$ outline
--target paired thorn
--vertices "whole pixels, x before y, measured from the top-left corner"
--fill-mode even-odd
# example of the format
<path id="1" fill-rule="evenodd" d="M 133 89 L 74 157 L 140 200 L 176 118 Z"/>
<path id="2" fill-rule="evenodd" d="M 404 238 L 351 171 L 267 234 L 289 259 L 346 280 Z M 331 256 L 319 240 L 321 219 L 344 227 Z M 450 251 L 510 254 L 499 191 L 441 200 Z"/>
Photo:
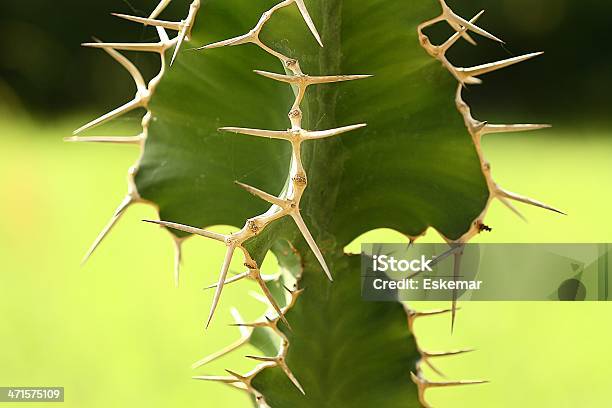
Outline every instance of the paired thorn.
<path id="1" fill-rule="evenodd" d="M 193 364 L 192 367 L 194 369 L 201 367 L 226 355 L 238 349 L 244 345 L 248 342 L 250 338 L 252 333 L 252 329 L 242 326 L 238 326 L 240 331 L 241 337 L 236 341 L 226 347 L 203 358 Z M 245 324 L 237 309 L 233 307 L 230 310 L 235 322 L 238 324 Z"/>
<path id="2" fill-rule="evenodd" d="M 278 367 L 282 369 L 285 374 L 289 379 L 303 395 L 307 395 L 301 385 L 288 366 L 283 356 L 273 357 L 262 357 L 249 355 L 245 357 L 258 361 L 263 362 L 268 362 L 275 363 Z"/>
<path id="3" fill-rule="evenodd" d="M 73 135 L 77 135 L 87 130 L 91 129 L 108 122 L 113 119 L 123 115 L 136 109 L 145 107 L 145 101 L 143 97 L 137 96 L 135 99 L 92 121 L 84 125 L 78 129 L 73 132 Z"/>
<path id="4" fill-rule="evenodd" d="M 176 31 L 180 31 L 183 27 L 183 23 L 179 22 L 175 22 L 160 20 L 152 18 L 146 18 L 134 16 L 118 13 L 111 13 L 113 16 L 130 21 L 142 24 L 146 26 L 150 26 L 159 27 Z"/>
<path id="5" fill-rule="evenodd" d="M 459 16 L 448 6 L 444 0 L 440 0 L 443 12 L 443 16 L 456 31 L 460 31 L 460 27 L 465 27 L 469 30 L 484 37 L 503 44 L 505 42 L 481 28 Z M 467 40 L 473 44 L 476 43 L 472 40 Z"/>
<path id="6" fill-rule="evenodd" d="M 520 132 L 531 131 L 549 128 L 552 126 L 548 124 L 523 124 L 501 125 L 497 125 L 485 123 L 483 127 L 477 132 L 481 135 L 500 133 L 507 133 Z"/>
<path id="7" fill-rule="evenodd" d="M 113 48 L 104 47 L 103 50 L 108 53 L 111 57 L 128 71 L 132 77 L 136 85 L 139 92 L 144 92 L 147 88 L 143 77 L 141 73 L 137 67 L 126 57 Z M 100 39 L 94 38 L 95 44 L 104 44 Z"/>
<path id="8" fill-rule="evenodd" d="M 269 203 L 284 208 L 287 206 L 288 202 L 271 194 L 265 192 L 256 188 L 240 182 L 235 181 L 236 184 L 245 190 L 249 193 Z"/>
<path id="9" fill-rule="evenodd" d="M 530 205 L 551 211 L 564 215 L 568 215 L 566 213 L 560 210 L 546 204 L 542 202 L 508 191 L 499 187 L 498 186 L 495 192 L 498 198 L 500 197 Z"/>
<path id="10" fill-rule="evenodd" d="M 325 84 L 343 82 L 356 80 L 369 78 L 373 75 L 345 75 L 323 76 L 295 75 L 291 76 L 282 74 L 259 70 L 254 70 L 255 73 L 270 79 L 290 84 L 303 84 L 307 86 L 319 84 Z"/>
<path id="11" fill-rule="evenodd" d="M 119 220 L 125 212 L 128 207 L 136 201 L 131 195 L 127 195 L 119 205 L 110 220 L 98 236 L 89 249 L 81 262 L 81 267 L 85 264 L 93 254 L 98 247 L 114 227 Z"/>
<path id="12" fill-rule="evenodd" d="M 497 197 L 502 204 L 503 204 L 515 214 L 525 222 L 529 222 L 528 221 L 524 215 L 508 200 L 505 198 L 501 196 L 497 196 Z"/>
<path id="13" fill-rule="evenodd" d="M 543 54 L 543 52 L 535 52 L 494 62 L 480 65 L 468 68 L 456 68 L 457 74 L 462 78 L 464 83 L 478 83 L 481 81 L 477 77 L 494 71 L 508 67 L 515 64 L 523 62 Z"/>
<path id="14" fill-rule="evenodd" d="M 313 140 L 326 138 L 338 135 L 368 126 L 365 124 L 358 124 L 356 125 L 351 125 L 338 128 L 321 131 L 308 131 L 300 129 L 293 130 L 279 131 L 233 127 L 223 127 L 218 130 L 221 131 L 267 138 L 294 141 Z"/>
<path id="15" fill-rule="evenodd" d="M 291 215 L 295 222 L 298 228 L 319 262 L 325 273 L 330 281 L 333 281 L 333 278 L 325 260 L 321 252 L 309 230 L 304 221 L 299 211 L 291 213 Z"/>
<path id="16" fill-rule="evenodd" d="M 155 43 L 105 43 L 98 42 L 94 43 L 83 43 L 82 46 L 91 48 L 110 49 L 128 51 L 151 52 L 156 53 L 160 53 L 164 52 L 167 45 L 161 42 Z"/>
<path id="17" fill-rule="evenodd" d="M 202 229 L 181 224 L 170 222 L 154 220 L 142 220 L 145 222 L 160 225 L 164 227 L 185 232 L 191 234 L 197 235 L 209 238 L 218 241 L 226 243 L 227 236 Z"/>
<path id="18" fill-rule="evenodd" d="M 140 134 L 142 135 L 136 136 L 123 137 L 119 136 L 106 136 L 84 137 L 75 136 L 69 137 L 62 139 L 67 142 L 90 143 L 105 143 L 112 144 L 135 145 L 140 145 L 144 139 L 144 135 Z"/>
<path id="19" fill-rule="evenodd" d="M 303 18 L 311 32 L 320 46 L 324 48 L 321 38 L 313 21 L 304 3 L 304 0 L 294 0 L 294 1 L 298 8 Z"/>
<path id="20" fill-rule="evenodd" d="M 182 261 L 182 244 L 184 240 L 183 238 L 179 238 L 173 235 L 172 235 L 174 246 L 175 251 L 174 256 L 174 279 L 175 287 L 178 288 L 180 284 L 180 272 Z"/>
<path id="21" fill-rule="evenodd" d="M 473 45 L 476 45 L 476 42 L 471 38 L 467 32 L 467 27 L 459 26 L 455 26 L 457 27 L 453 27 L 456 31 L 447 41 L 438 47 L 441 52 L 444 53 L 461 38 L 465 39 Z M 470 20 L 470 23 L 475 23 L 486 11 L 482 10 Z"/>
<path id="22" fill-rule="evenodd" d="M 230 244 L 227 249 L 223 265 L 220 273 L 218 287 L 217 285 L 216 289 L 206 325 L 206 328 L 208 328 L 212 320 L 215 311 L 220 299 L 221 294 L 227 275 L 232 258 L 233 255 L 236 248 L 234 244 Z"/>
<path id="23" fill-rule="evenodd" d="M 250 271 L 247 271 L 234 276 L 224 281 L 223 285 L 234 283 L 250 276 Z M 207 290 L 215 288 L 219 286 L 219 283 L 214 283 L 204 288 L 204 290 Z"/>
<path id="24" fill-rule="evenodd" d="M 469 353 L 475 351 L 472 349 L 459 349 L 457 350 L 446 351 L 438 352 L 424 352 L 422 353 L 424 357 L 428 358 L 432 358 L 443 357 L 454 356 Z"/>

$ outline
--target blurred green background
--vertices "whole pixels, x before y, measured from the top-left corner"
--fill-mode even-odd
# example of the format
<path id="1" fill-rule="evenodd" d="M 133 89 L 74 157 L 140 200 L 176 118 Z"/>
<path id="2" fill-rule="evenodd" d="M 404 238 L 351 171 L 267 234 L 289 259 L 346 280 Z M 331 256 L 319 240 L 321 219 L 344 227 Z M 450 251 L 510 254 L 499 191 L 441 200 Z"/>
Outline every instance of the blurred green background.
<path id="1" fill-rule="evenodd" d="M 144 14 L 155 6 L 150 1 L 5 1 L 0 4 L 0 182 L 2 191 L 0 237 L 0 386 L 66 386 L 66 407 L 246 406 L 247 397 L 224 386 L 190 380 L 193 374 L 222 374 L 224 368 L 247 369 L 246 349 L 196 372 L 189 364 L 239 337 L 236 329 L 227 327 L 230 305 L 238 306 L 246 319 L 260 315 L 263 307 L 248 296 L 249 283 L 228 287 L 213 327 L 205 333 L 202 325 L 212 296 L 201 288 L 215 280 L 223 248 L 197 238 L 186 242 L 182 284 L 177 290 L 172 283 L 172 243 L 168 234 L 139 221 L 155 217 L 153 208 L 134 206 L 86 267 L 78 267 L 81 257 L 125 192 L 125 171 L 139 155 L 132 147 L 64 145 L 61 138 L 86 121 L 133 96 L 131 80 L 102 53 L 78 47 L 93 34 L 107 40 L 145 40 L 151 33 L 110 17 L 110 11 Z M 608 50 L 610 3 L 591 0 L 469 0 L 450 3 L 467 18 L 482 8 L 488 9 L 480 24 L 508 42 L 504 48 L 481 39 L 478 49 L 462 44 L 454 53 L 455 61 L 473 64 L 536 50 L 546 50 L 544 57 L 487 77 L 484 86 L 470 88 L 466 95 L 478 117 L 496 121 L 551 122 L 556 128 L 532 134 L 490 136 L 483 144 L 497 180 L 505 186 L 567 210 L 567 218 L 526 207 L 527 225 L 496 203 L 486 221 L 495 231 L 477 238 L 482 242 L 612 242 L 612 223 L 609 212 L 612 148 L 610 110 L 612 56 Z M 477 352 L 437 363 L 449 378 L 485 378 L 492 382 L 486 385 L 430 391 L 429 400 L 436 407 L 604 407 L 610 405 L 612 303 L 462 303 L 454 335 L 450 334 L 448 317 L 436 317 L 417 323 L 417 332 L 425 349 L 476 348 Z M 389 231 L 374 231 L 360 241 L 396 242 L 400 237 Z M 132 115 L 112 125 L 115 131 L 136 127 L 138 119 Z M 176 1 L 167 16 L 182 16 L 187 1 Z M 153 70 L 151 62 L 138 56 L 136 61 Z"/>

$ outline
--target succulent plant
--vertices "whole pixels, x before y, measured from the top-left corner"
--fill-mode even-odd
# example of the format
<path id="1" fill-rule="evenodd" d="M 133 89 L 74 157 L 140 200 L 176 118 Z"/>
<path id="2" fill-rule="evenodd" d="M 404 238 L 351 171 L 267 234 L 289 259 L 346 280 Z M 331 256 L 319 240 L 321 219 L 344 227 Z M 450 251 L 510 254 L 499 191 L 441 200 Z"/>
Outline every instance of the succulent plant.
<path id="1" fill-rule="evenodd" d="M 192 1 L 184 20 L 176 22 L 159 19 L 171 0 L 162 0 L 148 18 L 118 14 L 121 18 L 156 28 L 160 41 L 149 43 L 85 43 L 105 51 L 132 75 L 137 89 L 135 99 L 78 129 L 68 141 L 137 144 L 142 155 L 129 172 L 128 193 L 88 253 L 88 258 L 131 204 L 142 201 L 158 207 L 161 221 L 151 221 L 171 231 L 176 245 L 175 277 L 178 283 L 182 241 L 194 234 L 217 241 L 227 248 L 206 325 L 210 324 L 225 285 L 245 279 L 256 281 L 269 311 L 260 320 L 246 324 L 236 309 L 232 310 L 241 334 L 239 341 L 193 365 L 198 368 L 249 343 L 261 351 L 261 356 L 249 356 L 259 363 L 249 372 L 195 377 L 199 379 L 226 383 L 249 392 L 258 407 L 427 406 L 425 393 L 428 388 L 480 383 L 476 381 L 428 382 L 420 368 L 435 358 L 465 352 L 426 352 L 419 347 L 411 328 L 416 318 L 455 310 L 454 303 L 451 309 L 420 313 L 401 303 L 367 303 L 360 300 L 359 256 L 345 254 L 343 248 L 357 236 L 374 228 L 394 228 L 413 242 L 432 227 L 450 244 L 462 244 L 488 228 L 483 221 L 491 201 L 498 199 L 516 213 L 512 200 L 560 212 L 545 204 L 505 190 L 494 182 L 480 143 L 484 134 L 541 129 L 547 125 L 496 125 L 475 119 L 461 95 L 464 88 L 481 82 L 481 75 L 536 57 L 534 53 L 468 68 L 454 66 L 446 53 L 460 39 L 474 43 L 474 33 L 496 42 L 502 41 L 475 24 L 482 12 L 468 20 L 457 15 L 443 0 L 409 1 L 305 0 L 263 1 L 228 0 Z M 145 108 L 141 135 L 122 137 L 84 137 L 79 134 L 137 108 Z M 158 74 L 148 82 L 122 51 L 157 53 L 162 64 Z M 442 44 L 434 45 L 426 33 L 430 25 L 446 22 L 455 32 Z M 265 276 L 259 268 L 269 250 L 279 259 L 280 273 Z M 244 256 L 244 273 L 227 276 L 234 253 Z M 224 235 L 204 228 L 220 224 L 237 226 L 239 231 Z"/>

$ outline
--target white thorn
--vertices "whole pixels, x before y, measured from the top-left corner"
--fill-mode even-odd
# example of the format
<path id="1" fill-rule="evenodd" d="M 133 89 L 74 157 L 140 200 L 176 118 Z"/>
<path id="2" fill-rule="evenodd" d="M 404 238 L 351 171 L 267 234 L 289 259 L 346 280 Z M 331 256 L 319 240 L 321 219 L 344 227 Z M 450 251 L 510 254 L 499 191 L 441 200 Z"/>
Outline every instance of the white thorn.
<path id="1" fill-rule="evenodd" d="M 506 198 L 512 200 L 524 203 L 530 205 L 549 210 L 563 215 L 568 215 L 562 211 L 536 200 L 508 191 L 498 187 L 496 193 L 500 197 Z"/>
<path id="2" fill-rule="evenodd" d="M 304 0 L 294 0 L 302 16 L 311 32 L 321 47 L 323 47 L 323 44 L 319 34 L 315 25 L 304 3 Z"/>
<path id="3" fill-rule="evenodd" d="M 299 211 L 291 212 L 291 215 L 303 236 L 306 241 L 313 252 L 330 281 L 334 281 L 333 280 L 331 273 L 321 252 L 316 243 L 304 221 Z"/>
<path id="4" fill-rule="evenodd" d="M 278 81 L 293 84 L 302 82 L 307 85 L 320 84 L 324 84 L 364 79 L 372 77 L 372 75 L 346 75 L 324 76 L 309 76 L 305 75 L 301 76 L 293 76 L 280 74 L 261 70 L 254 70 L 255 73 L 262 76 Z"/>
<path id="5" fill-rule="evenodd" d="M 217 48 L 227 46 L 234 46 L 249 43 L 254 41 L 254 37 L 252 33 L 248 33 L 243 35 L 229 39 L 194 48 L 194 50 L 200 50 Z"/>
<path id="6" fill-rule="evenodd" d="M 241 325 L 246 323 L 240 314 L 237 308 L 233 307 L 230 307 L 230 312 L 236 324 Z M 246 338 L 250 336 L 251 334 L 251 329 L 248 328 L 243 326 L 238 326 L 239 329 L 241 334 L 241 337 Z"/>
<path id="7" fill-rule="evenodd" d="M 226 280 L 223 284 L 225 285 L 233 283 L 241 280 L 248 277 L 251 274 L 247 271 L 234 276 Z M 215 283 L 208 286 L 203 289 L 206 290 L 212 289 L 218 287 L 219 283 Z"/>
<path id="8" fill-rule="evenodd" d="M 475 41 L 467 33 L 467 27 L 459 26 L 453 27 L 456 31 L 446 42 L 440 45 L 440 49 L 444 52 L 457 42 L 459 38 L 463 38 L 474 45 L 476 45 Z M 471 24 L 475 22 L 481 17 L 484 12 L 484 9 L 470 20 Z"/>
<path id="9" fill-rule="evenodd" d="M 178 288 L 180 283 L 180 272 L 182 260 L 182 247 L 183 239 L 178 238 L 173 235 L 173 239 L 175 251 L 174 256 L 174 279 L 175 287 Z"/>
<path id="10" fill-rule="evenodd" d="M 172 1 L 170 0 L 161 0 L 149 17 L 150 19 L 154 19 L 158 17 L 170 3 Z"/>
<path id="11" fill-rule="evenodd" d="M 173 229 L 209 238 L 225 243 L 226 237 L 225 235 L 220 234 L 212 232 L 202 229 L 181 224 L 171 222 L 152 220 L 142 220 L 145 222 L 156 224 L 163 226 L 167 228 Z"/>
<path id="12" fill-rule="evenodd" d="M 460 26 L 463 26 L 472 31 L 480 35 L 495 41 L 503 44 L 505 42 L 491 34 L 472 23 L 459 16 L 452 11 L 448 6 L 444 5 L 446 8 L 446 16 L 451 24 L 454 23 Z M 457 27 L 452 27 L 458 32 Z"/>
<path id="13" fill-rule="evenodd" d="M 352 125 L 339 128 L 321 131 L 303 131 L 305 139 L 321 139 L 342 134 L 351 131 L 361 128 L 366 127 L 366 124 L 359 124 L 355 125 Z"/>
<path id="14" fill-rule="evenodd" d="M 148 26 L 160 27 L 177 31 L 181 30 L 183 26 L 183 23 L 160 20 L 150 18 L 146 18 L 134 16 L 118 13 L 111 13 L 113 16 Z"/>
<path id="15" fill-rule="evenodd" d="M 497 197 L 502 204 L 503 204 L 515 214 L 525 222 L 527 222 L 527 220 L 525 216 L 508 200 L 502 196 L 497 196 Z"/>
<path id="16" fill-rule="evenodd" d="M 235 245 L 229 245 L 227 249 L 224 261 L 219 278 L 219 282 L 214 295 L 213 300 L 207 321 L 206 326 L 207 329 L 210 324 L 217 306 L 218 305 L 224 284 L 235 249 Z"/>
<path id="17" fill-rule="evenodd" d="M 103 47 L 104 51 L 106 52 L 121 65 L 129 72 L 133 79 L 139 91 L 145 91 L 147 88 L 144 79 L 142 75 L 138 69 L 128 58 L 124 56 L 113 48 Z M 97 43 L 102 44 L 102 41 L 95 39 Z"/>
<path id="18" fill-rule="evenodd" d="M 548 128 L 552 126 L 548 124 L 521 124 L 503 125 L 485 124 L 479 132 L 481 135 L 499 133 L 507 133 L 518 132 L 531 131 Z"/>
<path id="19" fill-rule="evenodd" d="M 288 131 L 276 131 L 256 129 L 245 128 L 231 127 L 224 127 L 219 129 L 219 131 L 229 132 L 234 133 L 254 136 L 286 140 L 292 140 Z"/>
<path id="20" fill-rule="evenodd" d="M 140 145 L 144 139 L 143 134 L 138 136 L 131 136 L 127 137 L 115 136 L 106 136 L 84 137 L 75 136 L 63 138 L 67 142 L 88 143 L 100 143 L 117 144 L 121 144 Z"/>
<path id="21" fill-rule="evenodd" d="M 164 51 L 165 45 L 161 43 L 83 43 L 82 46 L 92 48 L 109 49 L 129 51 L 149 52 L 160 53 Z"/>
<path id="22" fill-rule="evenodd" d="M 119 205 L 115 211 L 112 217 L 93 243 L 84 257 L 80 265 L 84 265 L 95 251 L 104 239 L 110 232 L 124 213 L 127 208 L 132 204 L 133 204 L 134 200 L 132 196 L 128 195 L 123 200 Z"/>
<path id="23" fill-rule="evenodd" d="M 236 184 L 245 190 L 249 193 L 267 202 L 278 206 L 282 208 L 286 207 L 288 203 L 284 200 L 275 196 L 265 192 L 256 188 L 240 182 L 235 181 Z"/>
<path id="24" fill-rule="evenodd" d="M 177 42 L 175 48 L 170 64 L 171 67 L 175 61 L 177 57 L 183 42 L 184 41 L 187 34 L 187 30 L 190 28 L 186 24 L 180 32 L 177 38 Z"/>
<path id="25" fill-rule="evenodd" d="M 465 78 L 475 77 L 491 72 L 525 61 L 543 54 L 543 52 L 535 52 L 520 56 L 507 59 L 490 63 L 484 64 L 478 66 L 467 68 L 458 68 L 456 69 L 459 74 Z"/>
<path id="26" fill-rule="evenodd" d="M 237 383 L 241 382 L 241 380 L 235 377 L 225 376 L 194 376 L 193 379 L 206 381 L 219 382 L 229 384 Z"/>
<path id="27" fill-rule="evenodd" d="M 86 130 L 91 129 L 107 122 L 113 119 L 123 115 L 135 109 L 139 108 L 144 107 L 144 102 L 142 98 L 138 97 L 137 98 L 92 121 L 86 124 L 73 132 L 73 135 L 77 135 L 81 133 Z"/>

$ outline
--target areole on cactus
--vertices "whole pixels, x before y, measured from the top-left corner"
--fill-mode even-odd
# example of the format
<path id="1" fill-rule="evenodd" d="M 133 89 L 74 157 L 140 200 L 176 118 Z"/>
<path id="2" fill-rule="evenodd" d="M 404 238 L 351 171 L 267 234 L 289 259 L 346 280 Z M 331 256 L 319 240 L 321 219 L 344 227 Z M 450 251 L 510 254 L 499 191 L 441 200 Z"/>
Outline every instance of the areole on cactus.
<path id="1" fill-rule="evenodd" d="M 358 257 L 343 254 L 343 249 L 353 238 L 373 228 L 392 227 L 413 242 L 432 227 L 451 245 L 462 244 L 485 229 L 484 216 L 495 198 L 520 215 L 512 200 L 560 212 L 544 203 L 508 191 L 496 184 L 480 145 L 485 134 L 537 130 L 548 125 L 496 125 L 475 119 L 461 95 L 464 87 L 481 83 L 481 75 L 533 58 L 538 52 L 469 68 L 455 67 L 446 53 L 460 38 L 474 44 L 473 33 L 497 42 L 503 41 L 476 25 L 482 11 L 469 21 L 457 15 L 443 0 L 409 2 L 374 0 L 365 4 L 356 0 L 212 1 L 203 5 L 193 0 L 184 20 L 177 22 L 158 19 L 171 0 L 162 0 L 148 18 L 117 14 L 121 18 L 157 29 L 158 43 L 89 43 L 83 45 L 103 49 L 132 75 L 137 89 L 135 99 L 78 129 L 68 141 L 140 145 L 141 157 L 128 173 L 128 193 L 86 256 L 87 260 L 131 204 L 144 201 L 158 207 L 162 221 L 151 221 L 171 231 L 176 246 L 175 278 L 178 285 L 182 241 L 194 234 L 220 242 L 227 248 L 206 325 L 210 324 L 225 285 L 245 279 L 255 280 L 270 311 L 260 320 L 246 324 L 236 309 L 232 311 L 241 335 L 237 342 L 194 364 L 195 369 L 251 343 L 264 355 L 248 357 L 260 363 L 249 373 L 194 377 L 225 383 L 250 392 L 257 406 L 285 407 L 340 406 L 427 406 L 425 392 L 428 388 L 480 383 L 476 381 L 430 382 L 420 368 L 435 358 L 460 354 L 468 350 L 433 352 L 421 350 L 412 332 L 416 318 L 452 311 L 456 308 L 419 314 L 401 303 L 376 304 L 360 302 Z M 120 137 L 79 135 L 137 108 L 145 108 L 141 135 Z M 118 51 L 151 52 L 160 56 L 160 71 L 147 83 L 137 67 Z M 432 43 L 424 30 L 442 21 L 447 23 L 455 32 L 439 46 Z M 270 280 L 259 270 L 264 257 L 270 249 L 277 255 L 282 271 Z M 235 252 L 243 254 L 245 271 L 228 278 L 229 265 Z M 241 227 L 236 233 L 220 234 L 204 228 L 221 223 Z M 245 34 L 239 28 L 256 22 Z M 376 369 L 376 376 L 359 376 Z M 255 197 L 252 201 L 236 185 Z M 187 41 L 193 49 L 181 51 Z"/>

